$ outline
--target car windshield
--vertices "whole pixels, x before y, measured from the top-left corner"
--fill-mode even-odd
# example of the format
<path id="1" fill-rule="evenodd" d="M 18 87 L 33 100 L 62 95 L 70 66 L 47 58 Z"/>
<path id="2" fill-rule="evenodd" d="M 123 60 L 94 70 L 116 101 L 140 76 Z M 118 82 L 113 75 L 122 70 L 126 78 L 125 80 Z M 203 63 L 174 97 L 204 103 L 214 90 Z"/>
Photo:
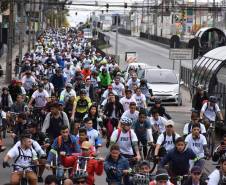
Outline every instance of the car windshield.
<path id="1" fill-rule="evenodd" d="M 147 71 L 146 74 L 145 79 L 146 79 L 148 83 L 157 84 L 157 83 L 168 84 L 176 84 L 178 83 L 176 75 L 172 71 L 156 70 L 150 70 L 152 71 Z"/>

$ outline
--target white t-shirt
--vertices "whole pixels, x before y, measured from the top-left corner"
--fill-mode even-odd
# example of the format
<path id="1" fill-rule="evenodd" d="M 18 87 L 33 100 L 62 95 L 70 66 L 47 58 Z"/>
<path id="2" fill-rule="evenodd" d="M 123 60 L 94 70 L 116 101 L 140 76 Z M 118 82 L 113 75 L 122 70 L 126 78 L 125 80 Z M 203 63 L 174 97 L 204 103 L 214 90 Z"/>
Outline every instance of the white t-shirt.
<path id="1" fill-rule="evenodd" d="M 131 141 L 132 139 L 132 142 L 138 142 L 137 136 L 136 135 L 134 131 L 132 129 L 131 131 L 131 139 L 130 141 L 130 138 L 129 131 L 125 133 L 121 131 L 119 138 L 117 142 L 117 144 L 118 144 L 120 148 L 120 152 L 123 154 L 132 155 L 134 155 L 133 150 L 131 145 Z M 111 140 L 112 142 L 116 142 L 116 141 L 118 137 L 119 132 L 118 129 L 116 130 L 112 133 Z"/>
<path id="2" fill-rule="evenodd" d="M 22 81 L 23 87 L 26 89 L 24 90 L 28 90 L 32 89 L 32 85 L 35 81 L 35 78 L 32 76 L 31 75 L 28 79 L 27 76 L 26 75 L 22 77 Z"/>
<path id="3" fill-rule="evenodd" d="M 191 125 L 190 132 L 187 130 L 189 129 L 188 126 L 189 128 L 189 123 L 186 123 L 183 130 L 183 134 L 186 135 L 190 134 L 192 130 L 192 126 Z M 201 133 L 204 134 L 206 133 L 206 129 L 204 125 L 205 124 L 199 123 L 200 125 Z"/>
<path id="4" fill-rule="evenodd" d="M 155 125 L 158 126 L 159 129 L 162 134 L 165 130 L 165 125 L 167 121 L 164 117 L 159 116 L 158 120 L 156 120 L 152 117 L 150 117 L 150 122 L 153 127 L 155 127 Z"/>
<path id="5" fill-rule="evenodd" d="M 216 115 L 217 117 L 216 113 L 219 112 L 220 112 L 219 106 L 216 104 L 215 103 L 215 108 L 212 106 L 208 105 L 208 101 L 207 103 L 203 104 L 201 111 L 202 112 L 204 113 L 205 117 L 206 117 L 211 121 L 215 121 L 216 119 Z"/>
<path id="6" fill-rule="evenodd" d="M 108 88 L 107 90 L 105 90 L 102 96 L 102 98 L 107 98 L 109 93 L 109 92 Z M 112 92 L 114 95 L 118 95 L 116 91 L 114 90 L 112 90 Z"/>
<path id="7" fill-rule="evenodd" d="M 87 133 L 89 140 L 89 141 L 92 145 L 93 146 L 97 145 L 96 144 L 95 140 L 96 142 L 96 140 L 99 136 L 99 132 L 98 131 L 94 129 L 90 130 L 87 129 Z"/>
<path id="8" fill-rule="evenodd" d="M 132 98 L 133 97 L 136 101 L 137 105 L 137 107 L 142 108 L 144 108 L 144 102 L 146 102 L 146 98 L 144 94 L 141 94 L 139 97 L 137 94 L 133 94 Z"/>
<path id="9" fill-rule="evenodd" d="M 35 107 L 43 107 L 45 106 L 47 102 L 46 98 L 49 98 L 49 95 L 47 91 L 45 90 L 44 90 L 41 92 L 38 91 L 40 90 L 36 90 L 32 95 L 32 98 L 35 99 Z"/>
<path id="10" fill-rule="evenodd" d="M 0 111 L 0 126 L 2 126 L 2 119 L 6 119 L 6 113 L 4 111 Z"/>
<path id="11" fill-rule="evenodd" d="M 60 98 L 60 100 L 65 102 L 69 100 L 70 97 L 76 97 L 76 93 L 72 88 L 69 93 L 65 88 L 61 93 Z"/>
<path id="12" fill-rule="evenodd" d="M 131 79 L 133 78 L 129 79 L 126 85 L 128 86 L 128 88 L 132 90 L 133 85 L 135 85 L 135 83 L 138 87 L 140 85 L 140 81 L 138 78 L 135 82 Z"/>
<path id="13" fill-rule="evenodd" d="M 50 97 L 54 91 L 54 87 L 52 83 L 50 82 L 46 83 L 48 84 L 44 84 L 44 88 L 48 93 Z"/>
<path id="14" fill-rule="evenodd" d="M 129 106 L 131 102 L 135 102 L 136 104 L 136 100 L 132 97 L 128 99 L 125 97 L 124 97 L 120 99 L 120 103 L 123 105 L 124 111 L 129 110 Z"/>
<path id="15" fill-rule="evenodd" d="M 165 148 L 167 152 L 175 147 L 175 143 L 173 142 L 173 138 L 172 134 L 171 136 L 168 136 L 166 133 L 165 142 L 164 144 L 163 144 L 164 140 L 164 134 L 162 134 L 164 133 L 160 134 L 157 140 L 156 144 L 162 145 L 162 143 L 164 148 Z M 180 138 L 180 135 L 176 133 L 175 134 L 175 141 L 179 136 Z"/>
<path id="16" fill-rule="evenodd" d="M 220 180 L 220 173 L 218 169 L 216 169 L 207 177 L 209 177 L 208 184 L 209 185 L 218 185 L 218 184 Z"/>
<path id="17" fill-rule="evenodd" d="M 125 89 L 124 85 L 121 83 L 117 84 L 113 83 L 112 86 L 113 90 L 117 92 L 118 96 L 122 97 L 122 93 Z"/>
<path id="18" fill-rule="evenodd" d="M 139 113 L 140 112 L 136 111 L 133 113 L 130 112 L 130 110 L 128 110 L 124 112 L 121 117 L 126 117 L 131 119 L 134 124 L 138 119 Z"/>
<path id="19" fill-rule="evenodd" d="M 32 160 L 38 159 L 37 158 L 37 153 L 31 148 L 26 149 L 26 150 L 21 148 L 20 145 L 18 149 L 18 146 L 15 146 L 9 150 L 7 154 L 10 158 L 12 158 L 16 160 L 17 158 L 17 161 L 15 163 L 18 165 L 24 166 L 28 166 L 31 165 Z M 14 167 L 17 168 L 15 169 L 21 171 L 22 169 L 18 167 Z M 28 169 L 26 170 L 30 170 L 32 169 Z M 19 154 L 20 156 L 18 159 Z"/>
<path id="20" fill-rule="evenodd" d="M 202 158 L 202 157 L 206 156 L 204 154 L 204 147 L 202 146 L 207 145 L 207 142 L 205 136 L 204 137 L 201 133 L 199 138 L 194 140 L 192 136 L 192 134 L 189 134 L 185 139 L 186 144 L 187 142 L 187 147 L 193 150 L 193 151 L 197 156 L 198 157 Z"/>

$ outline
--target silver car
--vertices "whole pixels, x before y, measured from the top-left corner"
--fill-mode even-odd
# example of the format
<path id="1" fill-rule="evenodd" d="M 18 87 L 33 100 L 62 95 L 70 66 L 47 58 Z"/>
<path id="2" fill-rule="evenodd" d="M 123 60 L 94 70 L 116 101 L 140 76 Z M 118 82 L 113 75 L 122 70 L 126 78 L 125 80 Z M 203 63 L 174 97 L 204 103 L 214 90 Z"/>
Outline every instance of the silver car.
<path id="1" fill-rule="evenodd" d="M 153 93 L 154 96 L 161 99 L 163 104 L 171 104 L 182 105 L 182 100 L 181 96 L 179 92 L 179 87 L 180 85 L 177 76 L 173 70 L 165 69 L 154 69 L 148 68 L 147 70 L 146 68 L 140 76 L 140 78 L 143 78 L 147 80 L 148 86 L 152 89 Z"/>

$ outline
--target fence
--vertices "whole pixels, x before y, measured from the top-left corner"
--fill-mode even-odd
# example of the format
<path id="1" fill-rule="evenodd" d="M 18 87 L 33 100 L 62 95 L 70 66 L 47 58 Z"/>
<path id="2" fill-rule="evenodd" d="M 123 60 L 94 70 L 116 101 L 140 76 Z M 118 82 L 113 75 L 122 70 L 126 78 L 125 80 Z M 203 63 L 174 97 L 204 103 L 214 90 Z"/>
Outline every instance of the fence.
<path id="1" fill-rule="evenodd" d="M 184 86 L 188 88 L 189 88 L 189 87 L 191 83 L 191 78 L 192 70 L 189 68 L 187 68 L 183 66 L 181 66 L 181 79 L 184 83 Z"/>
<path id="2" fill-rule="evenodd" d="M 167 38 L 159 36 L 148 34 L 149 33 L 140 32 L 140 37 L 145 39 L 155 41 L 169 46 L 170 44 L 170 38 Z M 181 41 L 180 42 L 180 48 L 187 48 L 188 43 Z"/>

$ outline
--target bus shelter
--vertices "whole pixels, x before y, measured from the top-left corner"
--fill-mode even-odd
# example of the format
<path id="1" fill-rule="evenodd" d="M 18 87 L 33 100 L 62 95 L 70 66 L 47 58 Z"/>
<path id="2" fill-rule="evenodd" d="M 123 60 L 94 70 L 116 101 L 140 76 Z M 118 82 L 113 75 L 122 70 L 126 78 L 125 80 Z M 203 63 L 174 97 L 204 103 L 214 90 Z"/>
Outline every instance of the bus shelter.
<path id="1" fill-rule="evenodd" d="M 225 46 L 226 44 L 226 37 L 225 33 L 221 30 L 217 28 L 213 27 L 205 27 L 198 30 L 198 31 L 195 36 L 195 38 L 197 38 L 199 42 L 200 54 L 202 55 L 213 49 L 218 47 Z"/>
<path id="2" fill-rule="evenodd" d="M 199 60 L 194 67 L 192 71 L 190 89 L 192 95 L 196 94 L 195 93 L 196 87 L 199 85 L 203 85 L 207 91 L 208 95 L 213 95 L 218 97 L 219 101 L 219 105 L 221 109 L 225 112 L 226 104 L 226 46 L 222 46 L 214 49 L 210 51 L 204 55 Z"/>

